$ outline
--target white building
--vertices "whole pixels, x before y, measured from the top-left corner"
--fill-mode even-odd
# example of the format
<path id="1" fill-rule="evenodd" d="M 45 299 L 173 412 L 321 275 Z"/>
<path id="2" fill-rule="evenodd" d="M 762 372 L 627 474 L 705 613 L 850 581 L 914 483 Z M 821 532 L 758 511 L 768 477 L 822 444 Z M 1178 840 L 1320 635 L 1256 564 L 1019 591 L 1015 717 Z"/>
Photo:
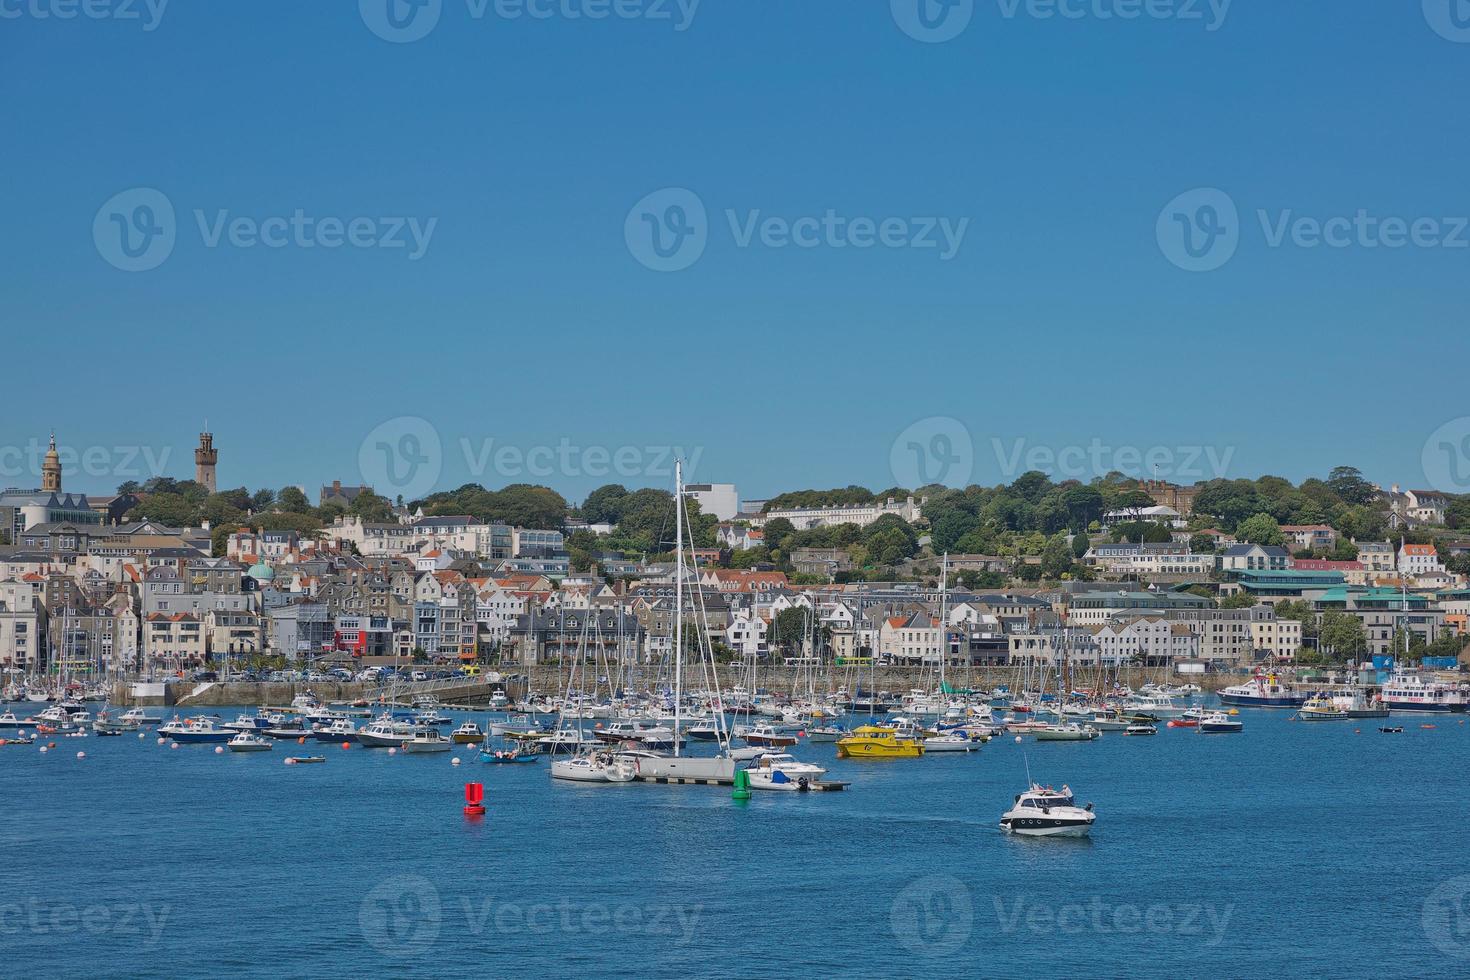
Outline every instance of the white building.
<path id="1" fill-rule="evenodd" d="M 894 514 L 910 524 L 922 517 L 921 502 L 911 496 L 900 502 L 891 498 L 882 502 L 875 501 L 863 504 L 847 504 L 822 507 L 774 509 L 749 517 L 752 523 L 761 525 L 779 518 L 786 518 L 799 530 L 844 524 L 863 526 L 869 525 L 885 514 Z"/>
<path id="2" fill-rule="evenodd" d="M 686 484 L 685 489 L 688 495 L 698 502 L 701 513 L 714 516 L 721 521 L 731 521 L 739 511 L 740 502 L 736 485 L 705 483 L 703 484 Z"/>

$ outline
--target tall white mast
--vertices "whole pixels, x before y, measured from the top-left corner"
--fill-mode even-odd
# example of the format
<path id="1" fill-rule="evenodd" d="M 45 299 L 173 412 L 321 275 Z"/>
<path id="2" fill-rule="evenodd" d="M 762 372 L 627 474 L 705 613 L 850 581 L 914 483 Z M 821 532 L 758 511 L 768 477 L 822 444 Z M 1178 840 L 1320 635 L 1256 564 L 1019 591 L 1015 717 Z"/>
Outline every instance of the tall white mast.
<path id="1" fill-rule="evenodd" d="M 674 629 L 675 692 L 673 738 L 675 757 L 680 755 L 680 733 L 682 690 L 682 633 L 683 612 L 682 605 L 684 568 L 682 558 L 683 535 L 682 478 L 682 460 L 675 460 L 675 486 L 674 502 L 676 521 L 676 547 L 675 551 L 676 569 L 676 593 Z"/>

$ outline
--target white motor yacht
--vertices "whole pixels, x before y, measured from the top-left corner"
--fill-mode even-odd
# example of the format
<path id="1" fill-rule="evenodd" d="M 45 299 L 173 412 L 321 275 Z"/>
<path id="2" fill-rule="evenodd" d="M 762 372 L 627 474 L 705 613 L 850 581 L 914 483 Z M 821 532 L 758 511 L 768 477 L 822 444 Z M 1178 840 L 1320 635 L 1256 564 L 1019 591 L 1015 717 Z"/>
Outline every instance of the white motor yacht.
<path id="1" fill-rule="evenodd" d="M 1013 807 L 1001 816 L 1000 825 L 1005 832 L 1027 836 L 1083 837 L 1088 835 L 1096 818 L 1090 803 L 1083 807 L 1078 807 L 1069 788 L 1065 786 L 1059 791 L 1033 784 L 1027 791 L 1017 795 Z"/>
<path id="2" fill-rule="evenodd" d="M 450 738 L 444 736 L 437 729 L 430 726 L 415 726 L 412 736 L 400 746 L 404 752 L 419 754 L 446 752 L 451 750 L 453 743 Z"/>
<path id="3" fill-rule="evenodd" d="M 273 750 L 274 743 L 271 739 L 250 732 L 240 731 L 235 734 L 226 744 L 231 752 L 257 752 Z"/>
<path id="4" fill-rule="evenodd" d="M 814 764 L 802 762 L 785 753 L 766 753 L 759 757 L 746 771 L 749 778 L 750 788 L 755 789 L 786 791 L 802 791 L 808 789 L 825 775 L 827 769 Z"/>

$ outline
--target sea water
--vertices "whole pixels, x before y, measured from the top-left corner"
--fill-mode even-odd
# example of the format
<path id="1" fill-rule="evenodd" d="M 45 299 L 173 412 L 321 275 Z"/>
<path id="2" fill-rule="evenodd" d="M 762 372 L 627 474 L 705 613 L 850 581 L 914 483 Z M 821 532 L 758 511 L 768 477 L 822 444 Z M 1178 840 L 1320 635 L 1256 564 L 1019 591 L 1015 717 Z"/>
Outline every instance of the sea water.
<path id="1" fill-rule="evenodd" d="M 1457 717 L 1395 717 L 1404 734 L 1379 734 L 1380 720 L 1302 723 L 1285 711 L 1243 710 L 1244 733 L 1218 736 L 1164 727 L 1149 739 L 1110 733 L 1091 743 L 1039 743 L 1000 735 L 975 753 L 886 761 L 836 761 L 834 745 L 799 745 L 796 756 L 825 764 L 849 789 L 833 793 L 760 793 L 740 804 L 726 787 L 554 783 L 546 764 L 484 765 L 472 746 L 430 756 L 280 741 L 270 753 L 216 754 L 213 745 L 158 746 L 155 735 L 53 740 L 57 748 L 1 746 L 0 973 L 6 976 L 392 976 L 887 977 L 1470 976 L 1470 850 L 1462 843 L 1470 728 Z M 1099 815 L 1090 840 L 1042 840 L 1006 837 L 997 820 L 1028 781 L 1069 787 Z M 483 781 L 488 813 L 477 821 L 462 814 L 464 783 Z M 283 765 L 291 754 L 326 755 L 322 765 Z"/>

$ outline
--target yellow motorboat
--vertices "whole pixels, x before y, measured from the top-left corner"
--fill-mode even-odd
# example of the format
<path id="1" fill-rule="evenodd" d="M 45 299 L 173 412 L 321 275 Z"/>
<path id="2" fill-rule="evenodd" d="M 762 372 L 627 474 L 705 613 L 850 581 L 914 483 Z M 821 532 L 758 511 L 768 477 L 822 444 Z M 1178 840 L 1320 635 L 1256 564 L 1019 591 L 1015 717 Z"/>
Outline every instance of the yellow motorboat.
<path id="1" fill-rule="evenodd" d="M 858 727 L 849 735 L 836 742 L 839 758 L 910 758 L 922 756 L 925 752 L 923 743 L 914 739 L 898 735 L 893 729 L 872 725 Z"/>

